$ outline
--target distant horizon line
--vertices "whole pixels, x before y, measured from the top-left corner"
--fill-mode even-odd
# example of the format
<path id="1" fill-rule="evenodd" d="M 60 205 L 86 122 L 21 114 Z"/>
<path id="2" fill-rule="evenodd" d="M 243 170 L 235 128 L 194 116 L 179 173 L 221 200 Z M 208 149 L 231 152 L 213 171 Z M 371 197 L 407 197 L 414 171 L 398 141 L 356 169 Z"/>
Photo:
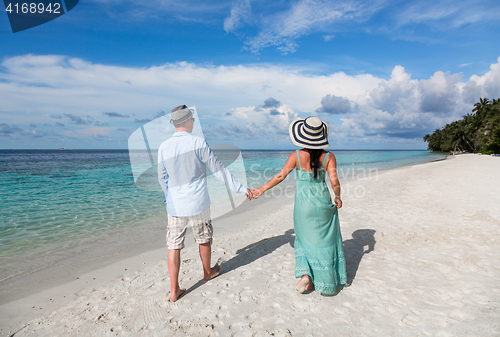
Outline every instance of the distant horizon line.
<path id="1" fill-rule="evenodd" d="M 94 149 L 90 148 L 86 149 L 82 148 L 83 149 L 71 148 L 52 148 L 50 149 L 0 149 L 0 151 L 129 151 L 129 149 Z M 324 150 L 333 151 L 432 151 L 427 149 L 338 149 L 328 148 Z M 292 151 L 299 150 L 296 148 L 294 149 L 238 149 L 241 151 Z"/>

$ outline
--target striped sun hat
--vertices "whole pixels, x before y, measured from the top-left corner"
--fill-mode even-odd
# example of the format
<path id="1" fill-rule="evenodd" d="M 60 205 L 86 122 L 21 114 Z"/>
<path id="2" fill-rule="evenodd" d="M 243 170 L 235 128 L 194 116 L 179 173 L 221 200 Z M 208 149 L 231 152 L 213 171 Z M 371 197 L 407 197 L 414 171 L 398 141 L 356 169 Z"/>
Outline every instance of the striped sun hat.
<path id="1" fill-rule="evenodd" d="M 328 125 L 316 117 L 308 117 L 305 119 L 298 119 L 292 122 L 289 127 L 289 132 L 292 142 L 297 146 L 310 149 L 323 149 L 329 147 L 328 138 Z"/>

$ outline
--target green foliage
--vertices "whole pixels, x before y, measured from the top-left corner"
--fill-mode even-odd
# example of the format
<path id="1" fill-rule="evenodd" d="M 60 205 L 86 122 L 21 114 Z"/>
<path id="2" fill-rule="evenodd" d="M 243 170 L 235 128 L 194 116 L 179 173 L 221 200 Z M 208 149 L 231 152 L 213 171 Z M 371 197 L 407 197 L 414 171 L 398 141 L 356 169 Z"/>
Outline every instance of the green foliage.
<path id="1" fill-rule="evenodd" d="M 435 130 L 432 134 L 423 136 L 423 140 L 428 143 L 428 149 L 434 151 L 446 152 L 455 151 L 464 151 L 478 153 L 500 153 L 500 99 L 494 99 L 491 101 L 486 98 L 480 98 L 479 102 L 475 104 L 471 114 L 464 115 L 461 120 L 446 124 L 444 128 Z"/>

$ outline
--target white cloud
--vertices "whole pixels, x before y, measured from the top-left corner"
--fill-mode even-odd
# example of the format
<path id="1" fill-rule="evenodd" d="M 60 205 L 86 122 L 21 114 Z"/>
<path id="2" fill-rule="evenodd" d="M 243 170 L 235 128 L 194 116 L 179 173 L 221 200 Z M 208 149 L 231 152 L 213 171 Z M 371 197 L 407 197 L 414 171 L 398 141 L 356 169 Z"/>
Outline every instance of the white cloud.
<path id="1" fill-rule="evenodd" d="M 497 14 L 500 7 L 499 2 L 489 1 L 465 0 L 460 2 L 448 0 L 441 1 L 425 0 L 415 0 L 407 3 L 399 10 L 397 11 L 395 16 L 398 26 L 402 26 L 412 24 L 424 24 L 432 26 L 441 30 L 447 30 L 456 28 L 464 25 L 481 21 L 497 20 Z"/>
<path id="2" fill-rule="evenodd" d="M 369 74 L 351 75 L 339 72 L 327 76 L 311 74 L 307 69 L 262 64 L 249 66 L 205 66 L 182 62 L 144 68 L 121 67 L 90 63 L 80 59 L 49 55 L 43 56 L 25 55 L 3 59 L 0 75 L 0 117 L 2 121 L 0 132 L 4 140 L 13 137 L 67 135 L 81 140 L 106 136 L 111 139 L 122 140 L 124 127 L 133 130 L 139 126 L 134 120 L 150 120 L 180 104 L 196 105 L 202 125 L 210 125 L 205 134 L 214 137 L 224 137 L 232 142 L 251 141 L 268 136 L 274 140 L 258 146 L 275 146 L 288 143 L 288 124 L 295 118 L 318 113 L 324 118 L 331 120 L 331 129 L 337 140 L 345 143 L 405 141 L 409 139 L 423 147 L 421 137 L 432 130 L 460 117 L 470 111 L 479 97 L 500 98 L 500 58 L 485 75 L 474 75 L 466 82 L 462 82 L 459 75 L 438 71 L 428 79 L 412 79 L 402 66 L 395 66 L 388 81 Z M 102 114 L 110 111 L 128 118 L 107 118 Z M 29 126 L 30 122 L 38 125 L 36 132 Z M 103 124 L 103 117 L 110 125 Z"/>
<path id="3" fill-rule="evenodd" d="M 413 139 L 420 140 L 423 135 L 443 126 L 447 123 L 461 118 L 465 113 L 470 113 L 474 103 L 478 101 L 480 97 L 496 98 L 500 97 L 500 57 L 498 63 L 491 65 L 491 70 L 482 76 L 473 75 L 467 83 L 460 82 L 460 74 L 448 74 L 438 71 L 427 80 L 421 80 L 411 79 L 411 75 L 406 73 L 402 66 L 395 66 L 389 80 L 383 80 L 363 98 L 357 98 L 355 110 L 341 118 L 342 125 L 338 126 L 335 133 L 336 139 L 341 138 L 354 140 L 379 141 L 386 139 Z M 337 104 L 339 108 L 343 106 L 343 100 L 329 100 L 329 108 L 333 104 Z M 330 97 L 325 95 L 324 100 Z M 326 105 L 322 103 L 322 109 Z"/>
<path id="4" fill-rule="evenodd" d="M 417 99 L 417 94 L 418 80 L 411 80 L 411 75 L 406 73 L 403 66 L 396 66 L 392 71 L 390 80 L 386 81 L 382 81 L 379 85 L 370 92 L 369 96 L 373 101 L 374 107 L 386 111 L 394 112 L 409 106 L 414 105 Z"/>
<path id="5" fill-rule="evenodd" d="M 423 112 L 430 112 L 445 113 L 455 111 L 455 106 L 459 97 L 459 90 L 456 84 L 457 84 L 460 79 L 460 75 L 457 74 L 446 76 L 444 72 L 438 71 L 428 80 L 421 80 L 419 83 L 419 87 L 421 95 L 420 108 L 419 110 Z"/>
<path id="6" fill-rule="evenodd" d="M 251 9 L 250 0 L 243 0 L 236 3 L 232 6 L 230 16 L 224 19 L 224 31 L 229 32 L 234 31 L 242 26 L 246 20 L 250 17 L 251 13 Z"/>
<path id="7" fill-rule="evenodd" d="M 445 32 L 457 29 L 469 24 L 489 22 L 497 20 L 497 14 L 500 10 L 500 3 L 487 0 L 467 0 L 458 2 L 449 0 L 434 1 L 430 0 L 416 0 L 396 3 L 384 0 L 369 1 L 359 0 L 342 0 L 338 1 L 320 0 L 301 0 L 261 6 L 256 1 L 250 12 L 250 0 L 241 0 L 233 5 L 230 15 L 224 20 L 224 29 L 228 32 L 233 32 L 246 39 L 245 44 L 248 50 L 254 53 L 258 53 L 262 50 L 269 47 L 276 47 L 282 54 L 293 53 L 299 48 L 300 38 L 315 33 L 324 33 L 323 38 L 327 42 L 333 39 L 334 33 L 349 31 L 371 33 L 375 32 L 388 35 L 394 38 L 406 40 L 431 41 L 436 42 L 442 38 L 433 33 L 437 31 Z M 429 34 L 428 29 L 415 29 L 415 25 L 424 25 L 432 28 Z M 380 18 L 371 19 L 376 13 L 380 14 Z M 258 33 L 253 33 L 256 28 Z"/>
<path id="8" fill-rule="evenodd" d="M 322 31 L 334 23 L 343 20 L 350 20 L 368 17 L 379 7 L 379 2 L 343 1 L 305 0 L 301 0 L 292 4 L 292 6 L 286 10 L 263 17 L 259 25 L 260 31 L 256 36 L 249 39 L 246 43 L 251 51 L 256 53 L 265 48 L 271 46 L 276 46 L 283 53 L 293 53 L 298 47 L 297 39 L 312 32 Z"/>
<path id="9" fill-rule="evenodd" d="M 228 110 L 232 107 L 254 105 L 272 96 L 284 103 L 294 102 L 294 109 L 310 112 L 322 97 L 334 91 L 338 96 L 343 96 L 351 99 L 363 94 L 382 80 L 368 74 L 350 76 L 340 72 L 328 76 L 308 75 L 306 69 L 268 65 L 242 66 L 202 66 L 184 62 L 172 63 L 146 68 L 134 68 L 110 66 L 90 63 L 83 60 L 58 56 L 41 56 L 25 55 L 6 59 L 1 63 L 5 70 L 0 76 L 0 94 L 4 103 L 0 108 L 5 111 L 35 111 L 52 115 L 63 116 L 69 114 L 102 118 L 102 111 L 113 111 L 131 116 L 136 112 L 138 118 L 152 117 L 150 111 L 166 110 L 183 102 L 189 104 L 210 106 L 212 111 Z M 80 111 L 89 111 L 83 115 Z"/>
<path id="10" fill-rule="evenodd" d="M 298 49 L 301 38 L 314 33 L 320 33 L 326 41 L 331 41 L 335 33 L 346 32 L 381 33 L 397 39 L 427 41 L 438 41 L 441 37 L 434 35 L 435 31 L 451 31 L 471 24 L 497 21 L 500 3 L 492 0 L 464 0 L 460 1 L 442 0 L 438 1 L 420 0 L 397 2 L 385 0 L 305 0 L 270 2 L 250 0 L 213 1 L 191 0 L 184 1 L 164 0 L 138 1 L 126 0 L 90 0 L 95 11 L 112 17 L 113 26 L 124 23 L 128 28 L 144 29 L 146 23 L 157 29 L 176 29 L 179 24 L 195 22 L 211 28 L 216 27 L 235 34 L 245 40 L 245 47 L 254 53 L 259 53 L 263 48 L 274 47 L 283 54 L 292 53 Z M 424 25 L 433 28 L 430 33 L 425 29 L 416 29 L 415 25 Z M 88 19 L 93 21 L 96 17 L 93 11 Z"/>
<path id="11" fill-rule="evenodd" d="M 490 67 L 490 71 L 483 75 L 484 76 L 472 75 L 469 80 L 462 88 L 462 96 L 465 103 L 472 104 L 478 101 L 478 97 L 486 97 L 491 99 L 499 97 L 500 89 L 500 57 L 499 57 L 496 64 L 492 64 Z"/>
<path id="12" fill-rule="evenodd" d="M 274 142 L 283 143 L 288 136 L 288 129 L 291 122 L 298 118 L 298 114 L 289 106 L 285 104 L 280 104 L 279 106 L 259 107 L 251 106 L 234 108 L 223 117 L 224 122 L 214 128 L 209 128 L 204 131 L 206 136 L 214 138 L 219 137 L 229 141 L 239 138 L 248 139 L 264 139 L 268 144 Z"/>

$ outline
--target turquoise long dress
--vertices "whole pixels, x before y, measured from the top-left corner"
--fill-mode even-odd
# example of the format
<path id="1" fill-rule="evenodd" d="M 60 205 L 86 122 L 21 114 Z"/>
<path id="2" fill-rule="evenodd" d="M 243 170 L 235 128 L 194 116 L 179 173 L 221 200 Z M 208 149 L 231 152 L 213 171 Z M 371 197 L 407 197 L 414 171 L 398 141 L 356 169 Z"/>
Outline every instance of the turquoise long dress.
<path id="1" fill-rule="evenodd" d="M 316 291 L 325 294 L 334 294 L 338 285 L 346 284 L 347 280 L 345 261 L 337 207 L 332 203 L 330 194 L 325 181 L 325 173 L 324 169 L 328 155 L 326 155 L 319 173 L 314 180 L 312 172 L 303 171 L 300 163 L 299 150 L 297 150 L 299 165 L 297 186 L 295 194 L 294 217 L 295 242 L 294 243 L 296 264 L 295 269 L 295 277 L 300 278 L 304 275 L 309 275 L 313 281 Z"/>

